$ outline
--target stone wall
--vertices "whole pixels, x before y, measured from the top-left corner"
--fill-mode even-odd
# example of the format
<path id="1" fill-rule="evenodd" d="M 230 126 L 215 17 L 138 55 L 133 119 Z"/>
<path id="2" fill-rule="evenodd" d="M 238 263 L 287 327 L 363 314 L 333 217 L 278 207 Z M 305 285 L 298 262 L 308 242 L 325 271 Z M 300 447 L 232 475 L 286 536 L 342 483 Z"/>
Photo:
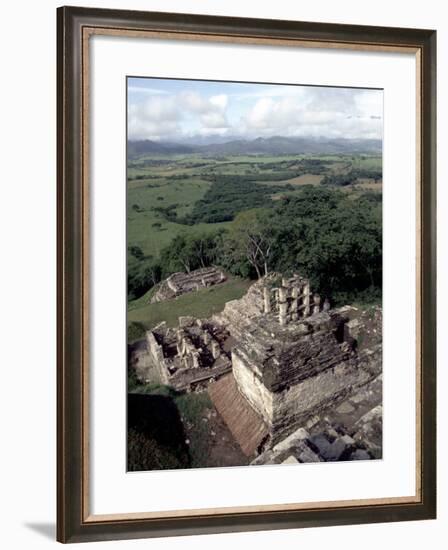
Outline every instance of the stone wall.
<path id="1" fill-rule="evenodd" d="M 147 348 L 149 356 L 153 366 L 154 366 L 159 377 L 161 382 L 164 384 L 168 384 L 169 381 L 168 376 L 168 369 L 165 360 L 162 345 L 159 344 L 154 333 L 149 330 L 146 334 Z"/>
<path id="2" fill-rule="evenodd" d="M 257 373 L 257 366 L 251 362 L 249 358 L 240 349 L 235 348 L 232 353 L 232 371 L 240 393 L 245 397 L 257 413 L 261 415 L 268 425 L 272 424 L 273 412 L 274 393 L 268 390 L 261 380 L 261 373 Z"/>
<path id="3" fill-rule="evenodd" d="M 364 358 L 355 358 L 341 363 L 314 376 L 309 377 L 279 392 L 273 393 L 273 413 L 271 422 L 272 440 L 275 443 L 312 415 L 327 407 L 335 405 L 379 374 L 381 370 L 381 348 L 374 353 Z"/>
<path id="4" fill-rule="evenodd" d="M 257 372 L 257 366 L 238 349 L 234 350 L 232 357 L 233 373 L 240 392 L 263 418 L 269 427 L 272 443 L 278 441 L 311 416 L 331 405 L 336 405 L 344 398 L 379 374 L 381 370 L 381 346 L 365 354 L 337 364 L 313 376 L 308 377 L 286 387 L 279 391 L 270 391 L 263 383 Z"/>

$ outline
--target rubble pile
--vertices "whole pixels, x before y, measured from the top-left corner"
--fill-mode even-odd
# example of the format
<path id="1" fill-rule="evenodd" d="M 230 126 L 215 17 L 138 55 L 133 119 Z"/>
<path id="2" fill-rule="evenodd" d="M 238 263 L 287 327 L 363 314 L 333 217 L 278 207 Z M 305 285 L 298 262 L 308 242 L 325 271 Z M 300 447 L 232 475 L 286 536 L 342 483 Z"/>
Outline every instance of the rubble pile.
<path id="1" fill-rule="evenodd" d="M 321 462 L 382 459 L 382 376 L 380 375 L 364 386 L 335 408 L 331 407 L 323 411 L 321 415 L 314 415 L 302 426 L 255 458 L 251 463 L 255 465 L 270 464 L 289 464 L 311 462 Z"/>

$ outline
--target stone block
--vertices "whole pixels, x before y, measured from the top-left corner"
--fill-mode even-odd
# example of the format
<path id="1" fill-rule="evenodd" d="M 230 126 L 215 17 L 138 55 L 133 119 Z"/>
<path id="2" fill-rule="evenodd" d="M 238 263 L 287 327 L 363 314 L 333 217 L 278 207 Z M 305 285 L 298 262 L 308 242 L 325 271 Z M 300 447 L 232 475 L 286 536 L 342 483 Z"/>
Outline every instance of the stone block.
<path id="1" fill-rule="evenodd" d="M 350 457 L 350 460 L 370 460 L 371 458 L 370 454 L 365 450 L 361 449 L 357 449 Z"/>
<path id="2" fill-rule="evenodd" d="M 316 415 L 314 415 L 306 422 L 305 426 L 309 429 L 316 425 L 320 420 L 320 417 Z"/>
<path id="3" fill-rule="evenodd" d="M 299 461 L 292 455 L 289 456 L 289 457 L 281 462 L 281 464 L 299 464 Z"/>
<path id="4" fill-rule="evenodd" d="M 322 434 L 319 434 L 312 436 L 308 439 L 317 450 L 319 454 L 320 455 L 324 457 L 328 453 L 331 446 L 331 444 L 327 438 Z"/>
<path id="5" fill-rule="evenodd" d="M 196 319 L 194 317 L 190 316 L 181 316 L 180 318 L 179 316 L 178 323 L 180 328 L 184 328 L 192 326 L 194 324 L 195 324 Z"/>
<path id="6" fill-rule="evenodd" d="M 351 446 L 356 444 L 355 443 L 354 439 L 347 434 L 346 434 L 340 438 L 347 446 Z"/>
<path id="7" fill-rule="evenodd" d="M 291 447 L 294 442 L 304 440 L 309 437 L 309 433 L 303 428 L 300 428 L 294 432 L 284 439 L 278 443 L 272 449 L 277 452 L 283 451 Z"/>
<path id="8" fill-rule="evenodd" d="M 327 450 L 324 456 L 325 460 L 332 461 L 336 461 L 340 459 L 349 446 L 344 442 L 342 438 L 339 438 L 334 441 Z"/>
<path id="9" fill-rule="evenodd" d="M 322 460 L 311 448 L 306 445 L 302 452 L 298 455 L 299 462 L 306 463 L 322 462 Z"/>
<path id="10" fill-rule="evenodd" d="M 355 409 L 354 408 L 348 401 L 344 402 L 335 410 L 340 414 L 348 414 L 352 413 Z"/>

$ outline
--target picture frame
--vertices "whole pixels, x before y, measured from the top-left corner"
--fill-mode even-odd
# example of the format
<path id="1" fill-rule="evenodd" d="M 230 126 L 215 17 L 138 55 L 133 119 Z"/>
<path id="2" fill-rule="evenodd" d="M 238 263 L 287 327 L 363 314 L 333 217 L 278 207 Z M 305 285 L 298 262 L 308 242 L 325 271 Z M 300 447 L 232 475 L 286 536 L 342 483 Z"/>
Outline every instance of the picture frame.
<path id="1" fill-rule="evenodd" d="M 58 147 L 57 151 L 58 207 L 58 278 L 57 463 L 57 539 L 61 542 L 76 542 L 306 527 L 428 519 L 436 518 L 436 143 L 436 32 L 432 30 L 375 27 L 275 20 L 247 19 L 199 15 L 62 7 L 57 12 L 57 111 Z M 89 90 L 89 43 L 94 35 L 129 37 L 148 40 L 173 39 L 203 43 L 268 45 L 278 48 L 318 48 L 363 52 L 376 51 L 393 54 L 406 53 L 414 57 L 417 71 L 416 80 L 416 230 L 415 242 L 416 264 L 416 384 L 415 407 L 416 450 L 415 495 L 362 500 L 354 498 L 342 501 L 243 506 L 204 509 L 127 512 L 100 515 L 90 513 L 91 498 L 89 460 L 94 435 L 90 432 L 89 401 L 92 388 L 89 355 L 93 336 L 90 330 L 91 273 L 94 261 L 89 248 L 91 217 L 90 202 L 90 123 L 88 106 Z"/>

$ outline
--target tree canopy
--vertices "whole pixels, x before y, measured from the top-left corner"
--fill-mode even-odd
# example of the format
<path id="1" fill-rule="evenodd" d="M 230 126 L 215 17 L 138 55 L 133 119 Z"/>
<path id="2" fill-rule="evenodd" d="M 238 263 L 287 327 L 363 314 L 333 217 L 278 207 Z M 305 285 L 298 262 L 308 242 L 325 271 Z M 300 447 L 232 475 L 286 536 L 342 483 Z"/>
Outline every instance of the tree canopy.
<path id="1" fill-rule="evenodd" d="M 318 187 L 309 185 L 302 187 L 299 192 L 276 201 L 269 206 L 257 207 L 237 213 L 228 230 L 213 231 L 195 231 L 178 234 L 162 252 L 157 260 L 142 256 L 142 251 L 133 246 L 129 251 L 128 284 L 130 296 L 138 297 L 163 278 L 176 271 L 189 271 L 214 264 L 233 274 L 244 277 L 258 278 L 271 271 L 288 272 L 295 271 L 309 278 L 315 291 L 330 297 L 337 303 L 375 300 L 381 296 L 382 273 L 382 225 L 381 194 L 370 192 L 359 195 L 349 194 L 327 186 Z"/>

